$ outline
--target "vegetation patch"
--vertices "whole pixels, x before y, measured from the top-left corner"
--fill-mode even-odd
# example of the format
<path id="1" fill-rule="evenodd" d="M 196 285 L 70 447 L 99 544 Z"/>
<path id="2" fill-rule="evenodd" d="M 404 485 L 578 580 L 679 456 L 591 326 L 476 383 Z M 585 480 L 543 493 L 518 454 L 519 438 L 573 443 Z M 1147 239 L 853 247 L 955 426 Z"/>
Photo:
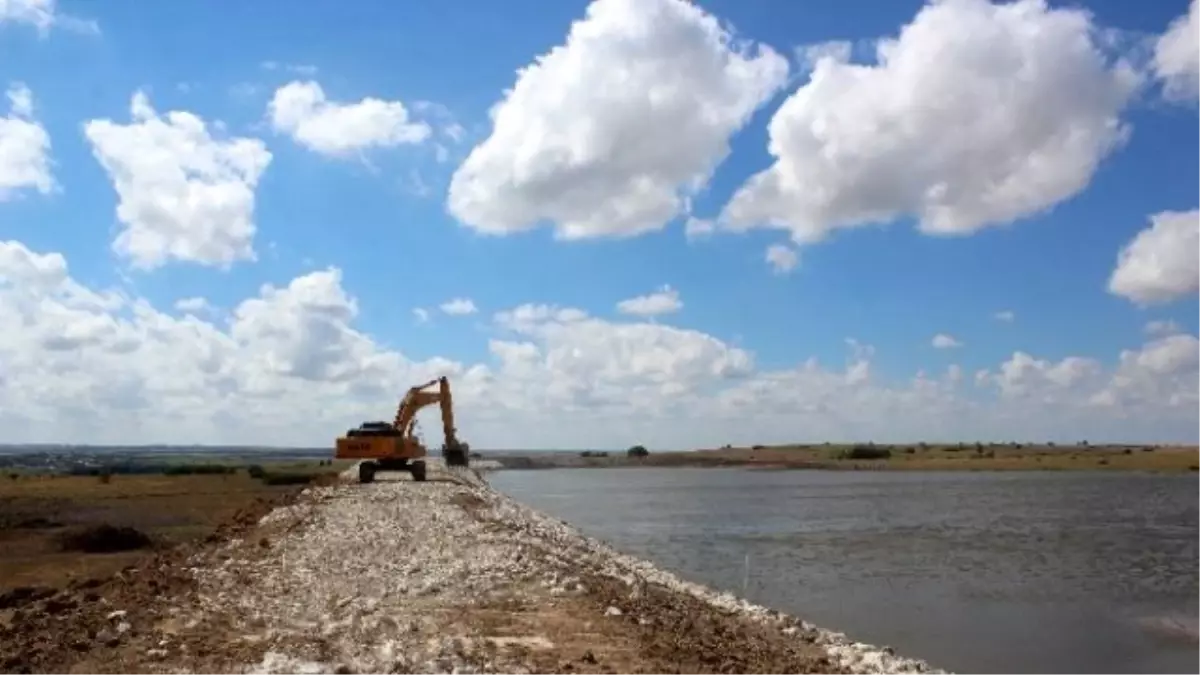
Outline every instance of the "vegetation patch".
<path id="1" fill-rule="evenodd" d="M 61 551 L 78 551 L 86 553 L 110 553 L 137 550 L 151 547 L 154 543 L 148 535 L 132 527 L 103 524 L 74 530 L 62 534 L 59 540 Z"/>

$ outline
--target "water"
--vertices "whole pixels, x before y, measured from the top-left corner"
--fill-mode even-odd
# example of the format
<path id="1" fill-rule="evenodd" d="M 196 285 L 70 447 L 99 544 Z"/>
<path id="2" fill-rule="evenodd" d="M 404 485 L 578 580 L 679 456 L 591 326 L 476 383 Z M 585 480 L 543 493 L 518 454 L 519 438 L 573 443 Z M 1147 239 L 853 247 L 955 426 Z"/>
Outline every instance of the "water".
<path id="1" fill-rule="evenodd" d="M 1196 477 L 1125 473 L 1021 473 L 754 471 L 732 469 L 569 469 L 497 472 L 488 477 L 495 487 L 624 551 L 653 561 L 690 579 L 739 594 L 866 642 L 892 646 L 903 655 L 923 658 L 938 667 L 963 672 L 1199 672 L 1196 642 L 1147 625 L 1177 616 L 1194 632 L 1198 610 L 1198 485 Z"/>

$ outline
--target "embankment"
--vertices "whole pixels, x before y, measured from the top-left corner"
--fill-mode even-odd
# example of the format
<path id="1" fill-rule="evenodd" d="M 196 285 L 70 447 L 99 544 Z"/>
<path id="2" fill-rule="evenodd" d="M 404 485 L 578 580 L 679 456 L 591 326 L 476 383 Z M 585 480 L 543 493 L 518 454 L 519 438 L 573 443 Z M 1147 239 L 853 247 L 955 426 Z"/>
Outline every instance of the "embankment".
<path id="1" fill-rule="evenodd" d="M 799 620 L 684 581 L 648 563 L 624 555 L 489 488 L 476 472 L 434 472 L 427 483 L 388 479 L 371 485 L 345 484 L 307 489 L 294 503 L 271 511 L 254 526 L 175 560 L 164 559 L 126 575 L 124 590 L 98 590 L 78 659 L 59 663 L 79 672 L 699 672 L 927 672 L 927 665 L 820 629 Z M 70 631 L 57 633 L 69 651 L 74 643 Z M 156 589 L 160 597 L 134 592 L 131 588 Z"/>

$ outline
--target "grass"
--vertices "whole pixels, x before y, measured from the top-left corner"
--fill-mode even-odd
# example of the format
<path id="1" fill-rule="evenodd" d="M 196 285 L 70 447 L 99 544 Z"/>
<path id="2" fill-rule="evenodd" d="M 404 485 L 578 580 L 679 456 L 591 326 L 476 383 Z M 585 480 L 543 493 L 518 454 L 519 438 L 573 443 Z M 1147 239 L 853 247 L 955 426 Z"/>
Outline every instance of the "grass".
<path id="1" fill-rule="evenodd" d="M 59 586 L 73 579 L 107 576 L 136 561 L 145 551 L 90 553 L 63 550 L 63 540 L 74 533 L 104 525 L 133 529 L 147 535 L 157 548 L 204 537 L 213 532 L 218 525 L 261 499 L 276 499 L 296 490 L 299 485 L 326 478 L 351 464 L 345 461 L 326 465 L 311 461 L 264 463 L 262 478 L 251 478 L 244 465 L 229 472 L 206 468 L 198 472 L 172 471 L 148 474 L 119 474 L 95 476 L 19 475 L 0 479 L 0 592 L 14 587 L 40 585 Z"/>
<path id="2" fill-rule="evenodd" d="M 1154 447 L 1150 446 L 1096 446 L 1032 444 L 956 444 L 834 444 L 734 447 L 684 453 L 672 452 L 651 454 L 645 464 L 663 466 L 746 466 L 766 468 L 801 468 L 857 470 L 1107 470 L 1133 470 L 1175 472 L 1197 471 L 1200 457 L 1195 446 Z"/>

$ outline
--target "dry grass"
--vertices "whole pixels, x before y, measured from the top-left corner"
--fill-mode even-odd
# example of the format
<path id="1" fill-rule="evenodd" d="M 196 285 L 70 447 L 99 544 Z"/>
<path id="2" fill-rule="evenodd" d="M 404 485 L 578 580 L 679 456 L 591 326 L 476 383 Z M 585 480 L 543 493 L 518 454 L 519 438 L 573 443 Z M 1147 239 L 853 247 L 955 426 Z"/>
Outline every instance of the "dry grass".
<path id="1" fill-rule="evenodd" d="M 654 454 L 644 463 L 659 466 L 746 466 L 765 469 L 919 470 L 1131 470 L 1178 472 L 1196 471 L 1200 461 L 1200 454 L 1195 446 L 1157 447 L 1146 451 L 1147 446 L 1069 446 L 990 444 L 942 445 L 879 445 L 874 447 L 891 450 L 891 458 L 879 460 L 854 460 L 841 457 L 853 446 L 820 444 L 718 449 Z"/>
<path id="2" fill-rule="evenodd" d="M 0 592 L 20 586 L 60 586 L 74 579 L 95 578 L 110 575 L 147 554 L 143 551 L 97 554 L 63 552 L 59 541 L 64 534 L 79 528 L 103 524 L 133 528 L 150 536 L 158 548 L 207 536 L 221 523 L 260 498 L 277 496 L 298 488 L 267 486 L 241 472 L 231 475 L 113 475 L 106 482 L 93 476 L 26 476 L 0 479 Z"/>

